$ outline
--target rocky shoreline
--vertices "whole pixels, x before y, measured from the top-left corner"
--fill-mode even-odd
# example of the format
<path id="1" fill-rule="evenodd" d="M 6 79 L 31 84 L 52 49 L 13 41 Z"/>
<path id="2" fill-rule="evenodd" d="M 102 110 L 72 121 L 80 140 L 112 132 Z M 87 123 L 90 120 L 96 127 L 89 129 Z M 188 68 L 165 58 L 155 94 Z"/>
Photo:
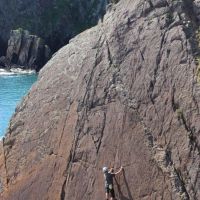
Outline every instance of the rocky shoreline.
<path id="1" fill-rule="evenodd" d="M 51 51 L 47 44 L 45 44 L 44 40 L 41 38 L 35 35 L 31 35 L 28 30 L 18 29 L 16 30 L 12 30 L 10 34 L 10 38 L 8 41 L 8 47 L 6 52 L 6 56 L 4 56 L 0 57 L 0 68 L 3 68 L 9 70 L 12 68 L 30 69 L 34 70 L 38 72 L 50 58 L 51 56 Z"/>

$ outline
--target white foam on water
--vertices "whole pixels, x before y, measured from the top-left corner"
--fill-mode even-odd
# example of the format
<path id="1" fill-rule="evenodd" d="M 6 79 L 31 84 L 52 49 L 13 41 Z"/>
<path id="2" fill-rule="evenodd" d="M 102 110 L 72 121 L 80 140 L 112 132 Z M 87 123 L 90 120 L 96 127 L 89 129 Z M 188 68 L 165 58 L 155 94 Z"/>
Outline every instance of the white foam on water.
<path id="1" fill-rule="evenodd" d="M 11 68 L 9 71 L 4 69 L 0 69 L 0 76 L 8 76 L 13 75 L 28 74 L 32 74 L 36 73 L 35 70 L 24 70 L 20 68 Z"/>
<path id="2" fill-rule="evenodd" d="M 14 73 L 25 74 L 31 74 L 36 73 L 35 70 L 24 70 L 20 68 L 14 68 L 10 70 L 10 71 Z"/>

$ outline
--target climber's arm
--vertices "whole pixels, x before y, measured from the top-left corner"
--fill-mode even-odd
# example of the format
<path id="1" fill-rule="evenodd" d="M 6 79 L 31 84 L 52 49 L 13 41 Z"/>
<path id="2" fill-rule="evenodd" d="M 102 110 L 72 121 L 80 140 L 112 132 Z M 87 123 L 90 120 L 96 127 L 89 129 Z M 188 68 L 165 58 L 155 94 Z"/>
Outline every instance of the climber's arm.
<path id="1" fill-rule="evenodd" d="M 123 169 L 122 165 L 120 169 L 118 169 L 120 170 L 114 173 L 114 168 L 113 167 L 111 168 L 110 169 L 108 173 L 115 175 L 119 174 L 119 172 L 120 174 Z"/>
<path id="2" fill-rule="evenodd" d="M 120 170 L 113 174 L 115 174 L 116 175 L 122 172 L 123 168 L 122 165 L 120 169 L 118 169 Z"/>

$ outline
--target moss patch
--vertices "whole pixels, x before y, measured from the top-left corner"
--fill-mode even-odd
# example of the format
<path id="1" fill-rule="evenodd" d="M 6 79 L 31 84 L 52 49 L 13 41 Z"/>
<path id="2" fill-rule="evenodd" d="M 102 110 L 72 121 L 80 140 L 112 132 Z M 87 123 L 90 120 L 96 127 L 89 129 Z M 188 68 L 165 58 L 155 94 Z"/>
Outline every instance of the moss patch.
<path id="1" fill-rule="evenodd" d="M 176 110 L 176 112 L 178 119 L 182 119 L 183 117 L 183 110 L 179 108 L 179 109 Z"/>
<path id="2" fill-rule="evenodd" d="M 197 83 L 200 84 L 200 66 L 198 66 L 196 73 L 197 79 Z"/>
<path id="3" fill-rule="evenodd" d="M 195 58 L 195 63 L 197 67 L 196 72 L 196 79 L 198 84 L 200 84 L 200 56 L 199 56 Z"/>

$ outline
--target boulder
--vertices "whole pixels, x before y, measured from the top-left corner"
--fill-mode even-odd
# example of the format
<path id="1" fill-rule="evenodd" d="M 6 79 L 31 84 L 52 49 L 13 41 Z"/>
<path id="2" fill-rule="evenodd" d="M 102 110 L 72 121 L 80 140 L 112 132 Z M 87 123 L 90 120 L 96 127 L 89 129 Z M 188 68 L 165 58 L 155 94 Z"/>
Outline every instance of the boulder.
<path id="1" fill-rule="evenodd" d="M 195 35 L 197 24 L 195 13 L 188 8 L 193 5 L 193 1 L 137 0 L 122 0 L 107 11 L 103 21 L 93 28 L 86 31 L 71 40 L 69 44 L 58 51 L 40 72 L 38 80 L 21 104 L 17 107 L 4 140 L 2 148 L 0 174 L 2 197 L 7 200 L 46 200 L 98 200 L 105 199 L 104 181 L 102 166 L 114 166 L 115 170 L 124 165 L 124 171 L 115 178 L 114 185 L 117 199 L 124 200 L 153 200 L 157 199 L 172 200 L 193 200 L 200 199 L 200 122 L 200 104 L 199 61 L 197 53 L 198 41 Z"/>

